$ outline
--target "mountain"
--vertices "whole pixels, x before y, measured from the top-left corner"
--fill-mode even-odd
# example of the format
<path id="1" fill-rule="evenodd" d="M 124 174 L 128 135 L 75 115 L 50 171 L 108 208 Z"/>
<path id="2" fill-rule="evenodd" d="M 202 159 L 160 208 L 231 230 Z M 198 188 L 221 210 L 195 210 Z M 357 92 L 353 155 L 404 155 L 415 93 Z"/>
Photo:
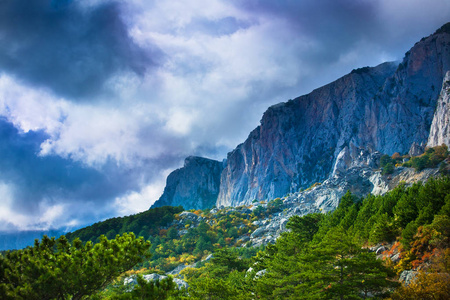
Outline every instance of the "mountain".
<path id="1" fill-rule="evenodd" d="M 342 164 L 339 160 L 342 151 L 350 151 L 348 159 L 352 160 L 359 154 L 352 149 L 364 148 L 373 151 L 390 154 L 397 152 L 407 153 L 413 143 L 423 144 L 427 142 L 437 100 L 446 71 L 450 70 L 450 34 L 447 26 L 417 43 L 405 56 L 401 64 L 385 63 L 373 68 L 368 67 L 354 70 L 349 74 L 304 96 L 271 107 L 265 112 L 260 125 L 251 133 L 246 141 L 228 154 L 226 167 L 222 174 L 220 192 L 216 205 L 233 206 L 250 203 L 254 200 L 272 199 L 308 187 L 316 182 L 320 182 L 332 175 L 337 164 Z"/>
<path id="2" fill-rule="evenodd" d="M 270 107 L 263 115 L 260 126 L 253 130 L 245 141 L 228 154 L 224 168 L 221 172 L 216 206 L 235 206 L 251 203 L 255 200 L 268 200 L 295 192 L 332 177 L 338 172 L 354 166 L 361 151 L 385 153 L 391 155 L 396 152 L 407 153 L 410 149 L 416 156 L 426 144 L 435 145 L 448 140 L 448 92 L 441 89 L 445 75 L 450 69 L 450 22 L 434 33 L 415 44 L 405 55 L 401 63 L 387 62 L 375 67 L 366 67 L 354 70 L 349 74 L 306 95 Z M 176 198 L 175 205 L 182 205 L 186 208 L 204 208 L 201 200 L 193 205 L 192 201 L 198 194 L 196 188 L 182 188 L 184 197 L 170 197 L 180 185 L 187 183 L 176 179 L 182 177 L 180 169 L 171 174 L 162 198 L 163 203 L 168 204 Z M 214 173 L 191 173 L 195 178 L 184 179 L 203 185 L 218 174 Z M 208 205 L 214 202 L 213 197 L 214 193 L 210 193 Z"/>
<path id="3" fill-rule="evenodd" d="M 191 156 L 186 158 L 183 167 L 172 172 L 168 177 L 166 181 L 166 186 L 162 195 L 151 207 L 172 206 L 182 206 L 187 209 L 200 209 L 214 207 L 219 193 L 220 179 L 220 175 L 223 169 L 223 163 L 218 161 L 213 160 L 200 157 Z"/>

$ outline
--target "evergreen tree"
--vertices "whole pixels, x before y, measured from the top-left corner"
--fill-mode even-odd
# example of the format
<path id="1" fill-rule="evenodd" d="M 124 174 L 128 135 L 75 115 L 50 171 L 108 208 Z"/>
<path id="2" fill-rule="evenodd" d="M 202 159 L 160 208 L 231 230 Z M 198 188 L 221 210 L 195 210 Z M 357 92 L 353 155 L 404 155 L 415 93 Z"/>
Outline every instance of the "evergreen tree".
<path id="1" fill-rule="evenodd" d="M 40 242 L 36 240 L 34 246 L 21 250 L 7 252 L 5 256 L 0 256 L 0 274 L 3 274 L 0 284 L 0 299 L 81 299 L 103 288 L 123 272 L 130 269 L 145 258 L 149 258 L 148 251 L 150 244 L 142 239 L 136 239 L 134 233 L 119 236 L 112 240 L 108 240 L 105 236 L 100 236 L 100 243 L 94 245 L 90 242 L 84 244 L 76 238 L 72 244 L 63 236 L 57 239 L 44 236 Z"/>

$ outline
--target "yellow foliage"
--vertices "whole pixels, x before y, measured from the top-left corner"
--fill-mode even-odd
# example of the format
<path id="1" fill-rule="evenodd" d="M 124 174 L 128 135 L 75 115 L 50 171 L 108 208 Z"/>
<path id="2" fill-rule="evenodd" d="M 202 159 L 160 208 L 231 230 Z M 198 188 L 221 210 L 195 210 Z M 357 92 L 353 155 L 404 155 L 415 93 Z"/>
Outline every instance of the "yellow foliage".
<path id="1" fill-rule="evenodd" d="M 402 286 L 396 290 L 392 296 L 391 300 L 408 300 L 412 299 L 435 300 L 445 300 L 450 299 L 450 276 L 449 272 L 450 268 L 450 248 L 444 249 L 435 249 L 431 258 L 431 262 L 427 270 L 422 269 L 414 280 L 407 286 Z M 409 251 L 408 254 L 412 254 Z"/>
<path id="2" fill-rule="evenodd" d="M 450 275 L 447 273 L 428 273 L 421 270 L 413 282 L 407 286 L 402 286 L 396 290 L 391 299 L 394 300 L 408 300 L 412 299 L 433 300 L 446 300 L 450 299 Z"/>

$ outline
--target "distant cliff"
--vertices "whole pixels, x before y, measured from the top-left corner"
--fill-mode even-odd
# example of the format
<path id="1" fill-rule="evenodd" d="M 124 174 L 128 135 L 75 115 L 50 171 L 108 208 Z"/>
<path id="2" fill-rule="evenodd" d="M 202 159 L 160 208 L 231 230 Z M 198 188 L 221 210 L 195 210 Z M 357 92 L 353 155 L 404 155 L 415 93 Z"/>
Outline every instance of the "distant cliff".
<path id="1" fill-rule="evenodd" d="M 251 203 L 253 199 L 273 199 L 309 186 L 315 182 L 322 181 L 331 176 L 338 166 L 343 169 L 358 155 L 355 151 L 361 148 L 391 154 L 395 152 L 406 153 L 413 143 L 425 144 L 428 138 L 437 100 L 445 73 L 450 69 L 450 36 L 447 24 L 433 35 L 423 39 L 408 51 L 400 64 L 386 63 L 373 68 L 367 67 L 355 70 L 332 83 L 318 89 L 307 95 L 270 107 L 264 114 L 259 127 L 252 131 L 246 141 L 228 154 L 226 167 L 222 173 L 220 191 L 216 205 L 233 206 Z"/>
<path id="2" fill-rule="evenodd" d="M 160 207 L 165 205 L 176 206 L 182 206 L 186 209 L 200 209 L 213 207 L 216 203 L 219 191 L 220 181 L 220 175 L 223 169 L 223 163 L 213 160 L 200 157 L 191 156 L 186 159 L 183 167 L 174 171 L 168 176 L 163 194 L 154 204 L 152 207 Z"/>

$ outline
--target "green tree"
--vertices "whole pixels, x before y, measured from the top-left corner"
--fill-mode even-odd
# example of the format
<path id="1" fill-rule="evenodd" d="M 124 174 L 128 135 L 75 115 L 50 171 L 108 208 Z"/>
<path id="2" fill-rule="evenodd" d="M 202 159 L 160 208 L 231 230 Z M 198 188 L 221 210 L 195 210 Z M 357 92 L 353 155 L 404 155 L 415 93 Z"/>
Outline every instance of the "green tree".
<path id="1" fill-rule="evenodd" d="M 391 174 L 393 173 L 395 168 L 393 163 L 391 162 L 390 162 L 386 164 L 383 169 L 382 174 L 382 175 L 386 175 Z"/>
<path id="2" fill-rule="evenodd" d="M 391 163 L 392 165 L 393 160 L 389 155 L 385 154 L 382 156 L 381 156 L 380 161 L 380 165 L 383 169 L 387 164 Z"/>
<path id="3" fill-rule="evenodd" d="M 309 214 L 305 216 L 301 217 L 296 215 L 290 218 L 285 228 L 291 229 L 292 232 L 297 235 L 297 239 L 301 241 L 308 242 L 312 240 L 314 236 L 318 231 L 320 222 L 323 218 L 323 214 L 317 213 Z"/>
<path id="4" fill-rule="evenodd" d="M 236 250 L 226 248 L 216 250 L 213 255 L 213 258 L 203 267 L 194 271 L 194 275 L 191 275 L 188 280 L 189 286 L 189 299 L 251 299 L 252 297 L 248 288 L 248 281 L 250 278 L 246 277 L 246 271 L 249 267 L 248 260 L 240 258 Z"/>
<path id="5" fill-rule="evenodd" d="M 101 236 L 98 245 L 88 242 L 84 244 L 76 238 L 72 244 L 63 236 L 57 239 L 44 236 L 40 242 L 36 240 L 34 246 L 15 251 L 7 252 L 5 256 L 0 257 L 1 274 L 5 275 L 0 281 L 0 299 L 81 299 L 103 288 L 123 272 L 130 269 L 145 258 L 149 258 L 148 250 L 151 244 L 141 239 L 136 239 L 135 234 L 131 233 L 108 240 L 105 236 Z"/>
<path id="6" fill-rule="evenodd" d="M 172 227 L 170 228 L 169 229 L 167 233 L 167 237 L 170 239 L 177 239 L 178 237 L 178 233 L 176 228 Z"/>
<path id="7" fill-rule="evenodd" d="M 377 260 L 374 254 L 362 249 L 360 244 L 356 243 L 342 228 L 336 227 L 328 232 L 322 241 L 317 244 L 313 242 L 307 244 L 297 253 L 293 255 L 282 255 L 287 252 L 277 243 L 277 252 L 268 264 L 267 272 L 261 279 L 257 280 L 256 292 L 261 298 L 274 299 L 286 298 L 293 299 L 361 299 L 370 294 L 381 295 L 386 288 L 394 285 L 389 279 L 393 274 L 383 265 L 382 261 Z"/>

